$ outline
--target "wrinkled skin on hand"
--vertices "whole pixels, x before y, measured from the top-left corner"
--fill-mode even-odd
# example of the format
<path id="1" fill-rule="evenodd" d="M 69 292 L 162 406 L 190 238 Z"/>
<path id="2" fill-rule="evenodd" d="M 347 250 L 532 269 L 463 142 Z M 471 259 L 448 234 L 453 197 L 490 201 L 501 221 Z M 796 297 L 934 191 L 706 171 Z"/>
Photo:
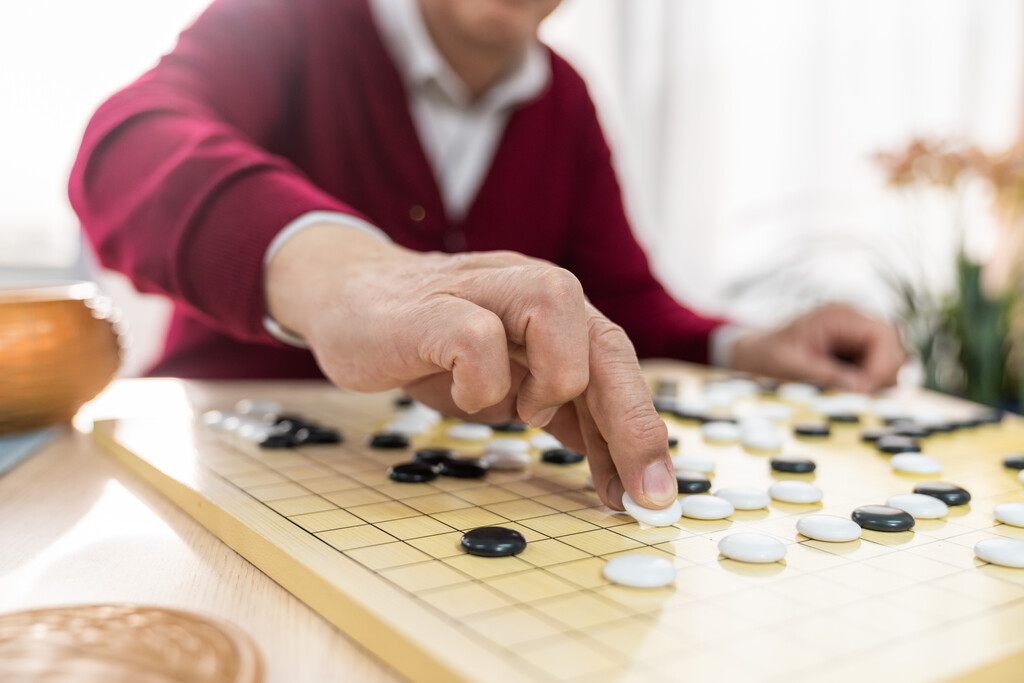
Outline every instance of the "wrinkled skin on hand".
<path id="1" fill-rule="evenodd" d="M 336 226 L 306 229 L 285 243 L 267 269 L 267 301 L 272 316 L 305 338 L 327 377 L 337 385 L 363 392 L 402 387 L 414 398 L 449 415 L 492 423 L 515 419 L 549 430 L 567 446 L 587 454 L 596 490 L 606 504 L 620 510 L 623 490 L 645 507 L 664 508 L 676 498 L 676 483 L 668 451 L 666 426 L 655 411 L 632 345 L 623 331 L 590 305 L 574 275 L 549 263 L 510 252 L 447 254 L 413 252 Z"/>

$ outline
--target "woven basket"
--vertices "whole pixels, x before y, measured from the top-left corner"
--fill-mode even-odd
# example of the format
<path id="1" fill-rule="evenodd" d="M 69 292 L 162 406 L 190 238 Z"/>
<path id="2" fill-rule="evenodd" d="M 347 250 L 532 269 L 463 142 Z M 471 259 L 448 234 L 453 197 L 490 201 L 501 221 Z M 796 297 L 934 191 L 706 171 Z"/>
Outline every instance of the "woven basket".
<path id="1" fill-rule="evenodd" d="M 114 377 L 120 362 L 120 340 L 108 301 L 99 295 L 95 284 L 79 283 L 0 290 L 0 433 L 25 430 L 69 420 L 85 402 L 97 395 Z"/>

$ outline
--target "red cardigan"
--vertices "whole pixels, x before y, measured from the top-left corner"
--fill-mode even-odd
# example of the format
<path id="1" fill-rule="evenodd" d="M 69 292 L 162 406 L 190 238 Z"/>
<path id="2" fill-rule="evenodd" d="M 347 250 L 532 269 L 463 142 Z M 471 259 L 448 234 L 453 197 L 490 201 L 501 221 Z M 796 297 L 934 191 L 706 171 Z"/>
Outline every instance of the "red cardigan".
<path id="1" fill-rule="evenodd" d="M 552 81 L 545 93 L 512 114 L 479 193 L 461 222 L 447 219 L 433 174 L 417 137 L 400 77 L 376 30 L 366 0 L 218 0 L 180 36 L 178 46 L 153 69 L 99 107 L 88 127 L 70 178 L 70 199 L 103 264 L 128 274 L 140 290 L 168 294 L 175 306 L 164 355 L 150 374 L 216 378 L 322 376 L 310 353 L 275 342 L 263 329 L 262 259 L 269 243 L 285 224 L 311 210 L 332 210 L 363 216 L 386 231 L 397 243 L 413 249 L 448 251 L 509 249 L 555 262 L 576 274 L 593 303 L 627 331 L 641 357 L 671 357 L 706 362 L 709 334 L 720 321 L 703 318 L 676 303 L 651 275 L 646 258 L 631 233 L 605 141 L 583 81 L 563 59 L 551 53 Z"/>

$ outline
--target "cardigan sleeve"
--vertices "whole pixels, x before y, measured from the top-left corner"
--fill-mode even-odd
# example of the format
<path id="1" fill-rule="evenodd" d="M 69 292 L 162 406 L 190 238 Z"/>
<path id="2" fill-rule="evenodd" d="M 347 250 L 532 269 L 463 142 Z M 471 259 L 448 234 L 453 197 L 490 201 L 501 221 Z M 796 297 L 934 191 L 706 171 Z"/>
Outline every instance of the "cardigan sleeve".
<path id="1" fill-rule="evenodd" d="M 180 36 L 177 47 L 146 74 L 102 104 L 88 125 L 69 181 L 70 200 L 103 265 L 125 272 L 140 290 L 167 294 L 205 323 L 237 339 L 275 344 L 262 325 L 264 310 L 262 261 L 268 245 L 282 228 L 301 214 L 322 210 L 358 215 L 353 209 L 322 191 L 287 160 L 268 151 L 275 136 L 284 136 L 291 89 L 300 83 L 303 56 L 301 2 L 294 0 L 218 0 Z"/>
<path id="2" fill-rule="evenodd" d="M 613 321 L 624 328 L 641 358 L 673 358 L 702 363 L 709 363 L 709 336 L 724 320 L 702 316 L 677 302 L 652 275 L 645 254 L 633 235 L 624 210 L 621 192 L 612 163 L 611 155 L 591 100 L 583 87 L 578 118 L 578 145 L 574 221 L 568 260 L 570 270 L 576 274 L 593 304 Z"/>

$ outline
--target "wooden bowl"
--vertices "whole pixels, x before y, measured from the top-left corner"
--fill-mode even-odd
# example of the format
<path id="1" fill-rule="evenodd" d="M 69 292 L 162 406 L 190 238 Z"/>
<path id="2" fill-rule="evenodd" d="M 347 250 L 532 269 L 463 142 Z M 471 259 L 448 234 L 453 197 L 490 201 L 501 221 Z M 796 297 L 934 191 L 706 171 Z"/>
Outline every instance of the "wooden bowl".
<path id="1" fill-rule="evenodd" d="M 120 363 L 120 341 L 108 301 L 99 295 L 98 287 L 94 283 L 80 282 L 67 284 L 0 289 L 0 433 L 26 430 L 69 420 L 83 404 L 98 394 L 113 378 Z"/>

